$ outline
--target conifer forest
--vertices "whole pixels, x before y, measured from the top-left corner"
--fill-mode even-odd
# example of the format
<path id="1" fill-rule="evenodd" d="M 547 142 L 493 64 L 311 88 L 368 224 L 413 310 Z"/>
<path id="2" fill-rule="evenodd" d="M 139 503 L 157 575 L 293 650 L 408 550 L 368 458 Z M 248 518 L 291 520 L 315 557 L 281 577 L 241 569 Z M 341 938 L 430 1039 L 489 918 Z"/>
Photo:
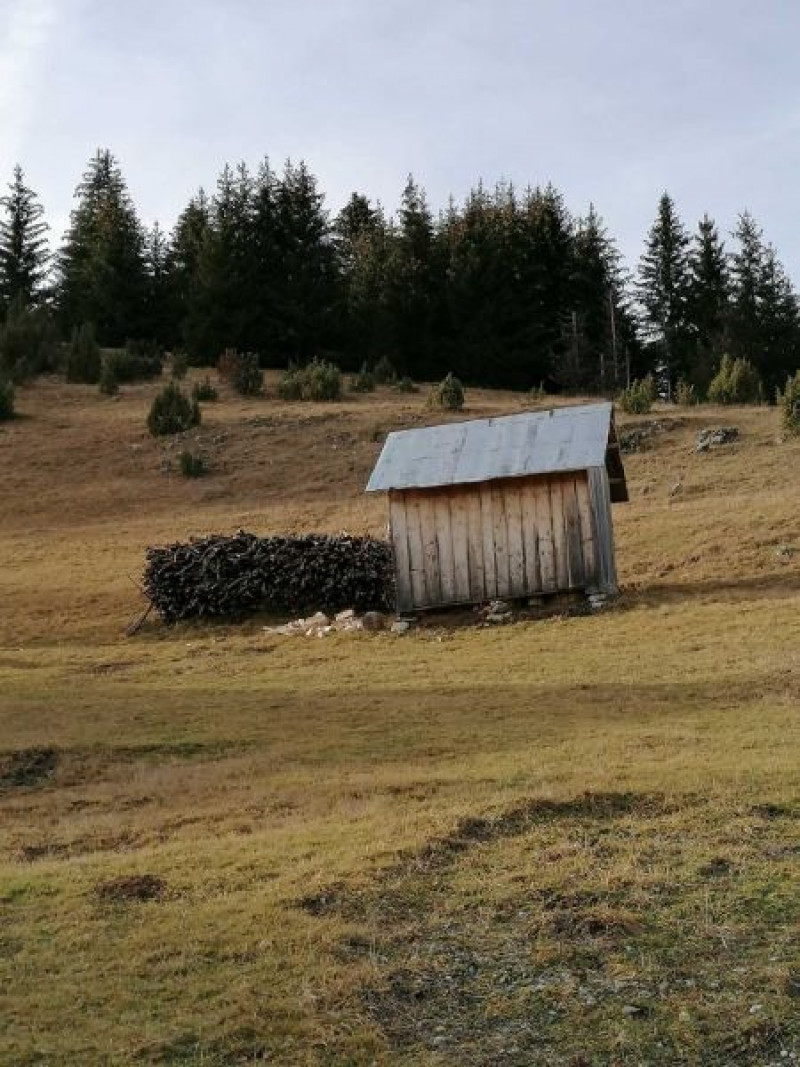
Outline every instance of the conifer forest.
<path id="1" fill-rule="evenodd" d="M 317 180 L 304 163 L 225 166 L 212 192 L 197 191 L 169 231 L 143 225 L 115 156 L 102 149 L 95 154 L 77 186 L 68 230 L 61 239 L 48 228 L 44 207 L 18 166 L 0 203 L 0 368 L 17 376 L 48 369 L 59 343 L 90 327 L 100 345 L 113 348 L 135 340 L 185 352 L 191 365 L 213 365 L 226 348 L 255 353 L 263 367 L 284 367 L 320 356 L 349 371 L 388 358 L 399 374 L 430 381 L 452 372 L 468 384 L 609 395 L 651 373 L 666 397 L 682 382 L 702 397 L 725 356 L 752 363 L 770 400 L 800 364 L 800 305 L 790 279 L 755 218 L 743 210 L 732 233 L 723 233 L 709 214 L 690 225 L 666 191 L 655 205 L 638 263 L 625 264 L 597 208 L 576 216 L 553 185 L 517 189 L 508 184 L 475 187 L 464 201 L 435 214 L 420 186 L 409 177 L 395 213 L 356 192 L 338 213 L 329 212 Z"/>

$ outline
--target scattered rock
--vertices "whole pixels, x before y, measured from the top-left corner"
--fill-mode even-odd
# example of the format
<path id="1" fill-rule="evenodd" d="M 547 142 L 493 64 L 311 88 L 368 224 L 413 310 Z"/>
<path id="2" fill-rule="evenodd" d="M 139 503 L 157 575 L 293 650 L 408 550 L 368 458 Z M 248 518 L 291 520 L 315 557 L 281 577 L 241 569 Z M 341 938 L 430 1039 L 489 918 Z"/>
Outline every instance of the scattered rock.
<path id="1" fill-rule="evenodd" d="M 775 554 L 777 558 L 783 561 L 789 561 L 793 559 L 797 550 L 792 546 L 786 544 L 782 544 L 776 547 Z"/>
<path id="2" fill-rule="evenodd" d="M 351 608 L 340 612 L 335 615 L 335 622 L 338 623 L 346 622 L 355 618 L 355 610 Z"/>
<path id="3" fill-rule="evenodd" d="M 495 612 L 491 612 L 485 616 L 485 622 L 492 625 L 505 624 L 513 620 L 510 611 L 502 613 Z"/>
<path id="4" fill-rule="evenodd" d="M 391 632 L 397 634 L 403 634 L 409 632 L 413 627 L 413 622 L 406 619 L 399 619 L 393 623 L 391 627 Z"/>
<path id="5" fill-rule="evenodd" d="M 506 615 L 511 614 L 512 610 L 511 605 L 502 600 L 492 600 L 489 605 L 489 613 L 497 615 Z"/>
<path id="6" fill-rule="evenodd" d="M 372 611 L 364 614 L 361 620 L 363 629 L 373 632 L 386 630 L 388 621 L 385 615 L 380 612 Z"/>
<path id="7" fill-rule="evenodd" d="M 669 494 L 670 497 L 673 497 L 680 493 L 683 487 L 683 483 L 679 480 L 670 487 Z"/>
<path id="8" fill-rule="evenodd" d="M 665 418 L 666 419 L 656 419 L 630 425 L 619 434 L 619 441 L 620 449 L 623 454 L 630 454 L 645 451 L 649 448 L 652 438 L 671 431 L 682 425 L 685 420 Z"/>
<path id="9" fill-rule="evenodd" d="M 708 451 L 712 448 L 732 443 L 739 438 L 739 430 L 735 427 L 721 427 L 719 428 L 707 428 L 699 431 L 697 435 L 695 450 L 698 453 L 703 453 Z"/>

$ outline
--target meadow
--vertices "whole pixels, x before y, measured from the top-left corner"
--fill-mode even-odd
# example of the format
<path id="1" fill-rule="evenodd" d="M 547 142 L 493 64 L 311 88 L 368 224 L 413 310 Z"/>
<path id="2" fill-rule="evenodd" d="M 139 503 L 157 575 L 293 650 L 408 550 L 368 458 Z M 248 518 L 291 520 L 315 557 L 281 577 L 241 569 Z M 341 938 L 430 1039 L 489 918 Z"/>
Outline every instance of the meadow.
<path id="1" fill-rule="evenodd" d="M 138 587 L 146 546 L 213 532 L 351 531 L 384 534 L 387 502 L 362 492 L 386 431 L 432 420 L 423 397 L 382 390 L 329 405 L 279 403 L 270 378 L 266 398 L 239 398 L 223 389 L 195 434 L 213 467 L 207 478 L 182 479 L 176 463 L 181 444 L 151 440 L 143 423 L 157 384 L 125 386 L 117 399 L 51 378 L 18 390 L 18 416 L 0 431 L 0 1064 L 45 1064 L 530 1065 L 759 1065 L 796 1062 L 800 1054 L 800 543 L 798 529 L 800 442 L 780 442 L 777 412 L 766 408 L 663 408 L 620 424 L 659 424 L 641 451 L 625 457 L 631 502 L 613 508 L 622 596 L 614 608 L 589 617 L 562 615 L 490 629 L 437 622 L 406 635 L 355 633 L 308 639 L 267 634 L 266 620 L 167 627 L 151 616 L 133 638 L 124 629 L 144 607 Z M 541 403 L 521 394 L 469 390 L 465 417 L 512 412 Z M 736 425 L 739 440 L 701 455 L 693 450 L 699 428 Z"/>

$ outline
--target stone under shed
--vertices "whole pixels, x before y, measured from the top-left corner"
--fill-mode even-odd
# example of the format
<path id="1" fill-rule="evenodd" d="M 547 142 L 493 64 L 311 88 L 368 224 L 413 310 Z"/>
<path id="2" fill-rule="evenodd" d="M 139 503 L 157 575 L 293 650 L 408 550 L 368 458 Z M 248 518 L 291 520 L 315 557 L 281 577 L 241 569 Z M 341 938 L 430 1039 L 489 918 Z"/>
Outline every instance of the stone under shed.
<path id="1" fill-rule="evenodd" d="M 366 488 L 368 492 L 383 491 L 389 494 L 390 526 L 396 566 L 397 610 L 403 612 L 576 591 L 617 593 L 611 503 L 629 500 L 611 403 L 597 403 L 433 426 L 390 433 Z"/>

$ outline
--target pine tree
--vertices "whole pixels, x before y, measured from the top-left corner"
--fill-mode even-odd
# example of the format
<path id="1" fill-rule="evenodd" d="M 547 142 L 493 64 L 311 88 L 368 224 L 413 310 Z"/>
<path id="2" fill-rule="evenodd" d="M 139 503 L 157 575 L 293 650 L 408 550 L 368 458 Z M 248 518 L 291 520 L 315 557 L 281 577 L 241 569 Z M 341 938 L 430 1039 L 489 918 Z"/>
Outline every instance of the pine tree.
<path id="1" fill-rule="evenodd" d="M 434 288 L 434 221 L 423 190 L 410 174 L 403 193 L 396 224 L 392 229 L 386 265 L 386 307 L 391 331 L 390 356 L 397 368 L 415 378 L 424 376 L 433 354 Z"/>
<path id="2" fill-rule="evenodd" d="M 252 284 L 250 264 L 253 193 L 253 180 L 246 166 L 241 163 L 235 170 L 226 164 L 218 180 L 215 194 L 211 202 L 208 225 L 203 234 L 196 266 L 196 282 L 192 287 L 184 325 L 186 345 L 193 362 L 203 365 L 215 363 L 225 348 L 249 348 L 247 330 L 253 309 L 249 294 Z"/>
<path id="3" fill-rule="evenodd" d="M 760 227 L 746 210 L 739 218 L 734 235 L 738 246 L 732 257 L 732 289 L 730 334 L 732 354 L 753 364 L 764 382 L 770 397 L 800 363 L 800 314 L 797 297 L 774 248 L 765 242 Z"/>
<path id="4" fill-rule="evenodd" d="M 147 276 L 147 290 L 145 320 L 147 328 L 147 337 L 161 345 L 175 345 L 178 341 L 174 321 L 174 314 L 171 303 L 169 267 L 170 261 L 170 250 L 168 240 L 157 221 L 145 235 L 144 254 Z"/>
<path id="5" fill-rule="evenodd" d="M 569 324 L 570 346 L 563 360 L 559 380 L 574 390 L 598 391 L 617 390 L 628 383 L 627 356 L 623 328 L 626 316 L 625 299 L 625 280 L 620 265 L 621 257 L 594 207 L 590 205 L 588 216 L 578 221 L 574 241 L 574 263 L 572 279 L 572 305 Z"/>
<path id="6" fill-rule="evenodd" d="M 210 229 L 210 205 L 202 187 L 179 216 L 170 237 L 167 261 L 167 277 L 168 303 L 171 325 L 166 341 L 172 346 L 183 345 L 193 355 L 190 316 L 196 313 L 197 294 L 201 287 L 199 270 L 203 248 Z"/>
<path id="7" fill-rule="evenodd" d="M 691 361 L 691 335 L 688 312 L 689 280 L 688 237 L 670 196 L 665 192 L 660 199 L 657 217 L 648 235 L 645 251 L 640 260 L 637 290 L 643 313 L 643 324 L 646 336 L 658 353 L 665 386 L 670 392 L 678 378 L 684 376 Z"/>
<path id="8" fill-rule="evenodd" d="M 277 318 L 280 324 L 280 345 L 284 359 L 307 360 L 324 347 L 333 327 L 333 317 L 337 296 L 336 260 L 328 216 L 324 206 L 324 195 L 319 191 L 317 182 L 303 161 L 296 165 L 287 160 L 282 177 L 276 188 L 276 209 L 278 268 L 276 279 Z"/>
<path id="9" fill-rule="evenodd" d="M 335 220 L 333 227 L 340 292 L 340 315 L 339 330 L 342 343 L 354 366 L 359 366 L 365 361 L 375 364 L 392 351 L 393 341 L 386 304 L 387 268 L 390 241 L 389 230 L 381 206 L 373 207 L 366 197 L 355 192 Z"/>
<path id="10" fill-rule="evenodd" d="M 5 315 L 13 302 L 21 302 L 25 308 L 33 306 L 42 296 L 43 283 L 47 273 L 49 256 L 46 234 L 49 228 L 44 220 L 44 211 L 35 194 L 25 183 L 22 169 L 18 164 L 14 169 L 8 195 L 0 199 L 3 215 L 0 219 L 0 315 Z"/>
<path id="11" fill-rule="evenodd" d="M 64 329 L 68 329 L 85 322 L 94 323 L 99 343 L 119 347 L 130 337 L 141 337 L 146 331 L 147 275 L 144 250 L 144 234 L 117 162 L 108 150 L 97 150 L 76 190 L 77 207 L 72 212 L 70 226 L 58 258 L 58 305 Z"/>
<path id="12" fill-rule="evenodd" d="M 688 316 L 694 339 L 694 350 L 692 364 L 687 373 L 687 379 L 704 391 L 717 371 L 727 345 L 727 331 L 730 314 L 730 270 L 724 245 L 714 221 L 706 214 L 699 222 L 689 254 Z"/>

